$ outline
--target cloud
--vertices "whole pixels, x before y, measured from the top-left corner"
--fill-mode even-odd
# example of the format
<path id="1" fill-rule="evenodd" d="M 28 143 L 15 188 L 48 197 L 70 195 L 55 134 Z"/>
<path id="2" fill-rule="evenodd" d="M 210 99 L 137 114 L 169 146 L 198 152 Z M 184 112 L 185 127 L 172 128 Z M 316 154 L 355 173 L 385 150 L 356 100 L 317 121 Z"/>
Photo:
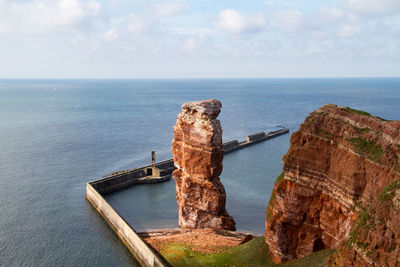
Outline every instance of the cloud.
<path id="1" fill-rule="evenodd" d="M 315 40 L 321 40 L 326 38 L 327 37 L 327 33 L 326 32 L 318 31 L 313 31 L 310 33 L 310 37 Z"/>
<path id="2" fill-rule="evenodd" d="M 1 1 L 0 18 L 0 33 L 42 34 L 62 28 L 72 27 L 84 22 L 86 19 L 98 16 L 101 8 L 100 4 L 93 0 L 89 1 L 75 0 L 68 0 L 46 1 L 35 0 L 27 2 L 15 2 L 7 0 Z"/>
<path id="3" fill-rule="evenodd" d="M 400 0 L 338 0 L 343 6 L 353 11 L 362 15 L 383 15 L 395 13 L 400 11 Z"/>
<path id="4" fill-rule="evenodd" d="M 206 34 L 203 32 L 199 32 L 193 37 L 189 38 L 184 42 L 183 46 L 184 50 L 189 52 L 192 51 L 196 50 L 200 47 L 206 42 L 208 38 Z"/>
<path id="5" fill-rule="evenodd" d="M 103 34 L 103 36 L 104 40 L 110 42 L 117 40 L 118 40 L 119 36 L 119 34 L 114 30 L 110 30 Z"/>
<path id="6" fill-rule="evenodd" d="M 155 12 L 157 16 L 164 17 L 176 16 L 182 14 L 183 12 L 186 8 L 186 6 L 181 3 L 175 2 L 165 2 L 163 3 L 157 4 L 155 7 Z"/>
<path id="7" fill-rule="evenodd" d="M 142 35 L 159 35 L 162 30 L 160 21 L 155 18 L 148 16 L 131 14 L 128 18 L 126 24 L 127 22 L 127 26 L 128 30 L 131 34 L 144 36 Z"/>
<path id="8" fill-rule="evenodd" d="M 360 32 L 360 27 L 357 25 L 345 25 L 341 27 L 337 35 L 338 37 L 343 38 L 350 38 L 354 36 Z"/>
<path id="9" fill-rule="evenodd" d="M 336 7 L 329 7 L 323 6 L 318 10 L 316 16 L 317 14 L 318 23 L 322 22 L 327 23 L 336 22 L 343 19 L 345 16 L 346 15 L 344 11 L 343 10 Z"/>
<path id="10" fill-rule="evenodd" d="M 216 25 L 217 28 L 234 34 L 241 34 L 252 33 L 260 31 L 264 29 L 266 25 L 266 22 L 264 18 L 261 14 L 257 14 L 252 16 L 248 16 L 242 15 L 239 11 L 232 9 L 226 9 L 221 11 L 219 15 L 219 19 Z"/>
<path id="11" fill-rule="evenodd" d="M 304 16 L 301 11 L 295 10 L 284 10 L 275 14 L 274 19 L 276 26 L 284 31 L 292 32 L 297 30 L 304 26 L 305 22 L 305 20 Z"/>

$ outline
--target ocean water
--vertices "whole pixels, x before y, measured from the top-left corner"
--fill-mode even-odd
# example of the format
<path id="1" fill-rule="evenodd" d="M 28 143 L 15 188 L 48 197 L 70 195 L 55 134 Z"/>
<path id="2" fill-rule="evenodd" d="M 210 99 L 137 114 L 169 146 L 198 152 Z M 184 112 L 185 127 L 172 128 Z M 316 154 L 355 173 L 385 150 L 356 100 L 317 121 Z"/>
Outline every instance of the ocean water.
<path id="1" fill-rule="evenodd" d="M 275 130 L 278 124 L 295 131 L 309 113 L 326 103 L 350 106 L 387 119 L 400 119 L 400 78 L 386 78 L 382 79 L 228 79 L 192 80 L 0 80 L 0 266 L 35 266 L 39 265 L 84 266 L 138 266 L 137 262 L 103 220 L 85 199 L 85 184 L 114 171 L 127 169 L 148 164 L 151 150 L 157 150 L 157 160 L 167 159 L 171 157 L 172 128 L 183 103 L 212 98 L 221 99 L 223 107 L 219 118 L 224 131 L 223 140 L 240 139 L 255 132 Z M 289 135 L 285 135 L 257 145 L 226 155 L 221 180 L 227 190 L 227 210 L 236 220 L 238 230 L 262 235 L 264 230 L 265 210 L 274 181 L 281 171 L 281 158 L 288 149 Z M 163 184 L 138 186 L 107 195 L 107 200 L 139 230 L 176 227 L 177 219 L 174 185 L 173 181 Z"/>

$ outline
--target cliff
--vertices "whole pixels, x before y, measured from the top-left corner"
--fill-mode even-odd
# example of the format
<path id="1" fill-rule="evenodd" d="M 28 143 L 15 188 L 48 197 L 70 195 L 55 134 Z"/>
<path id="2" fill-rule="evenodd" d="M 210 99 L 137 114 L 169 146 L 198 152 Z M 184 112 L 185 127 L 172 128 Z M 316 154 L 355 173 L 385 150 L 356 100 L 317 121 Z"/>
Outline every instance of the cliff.
<path id="1" fill-rule="evenodd" d="M 172 143 L 172 150 L 174 163 L 177 168 L 173 173 L 173 177 L 176 183 L 176 196 L 179 212 L 179 226 L 183 228 L 207 228 L 235 230 L 235 223 L 233 219 L 227 212 L 225 208 L 226 196 L 224 187 L 220 181 L 219 176 L 222 171 L 223 150 L 222 149 L 222 131 L 220 123 L 217 117 L 223 104 L 216 99 L 203 101 L 190 103 L 185 103 L 182 107 L 182 111 L 178 116 L 177 122 L 174 128 L 174 139 Z"/>
<path id="2" fill-rule="evenodd" d="M 283 159 L 283 171 L 276 182 L 267 208 L 265 238 L 275 262 L 283 262 L 303 257 L 313 252 L 327 248 L 334 248 L 339 250 L 331 259 L 331 265 L 350 266 L 398 266 L 400 257 L 400 121 L 387 121 L 364 112 L 345 107 L 338 107 L 334 105 L 325 105 L 309 115 L 298 131 L 291 136 L 289 150 Z"/>

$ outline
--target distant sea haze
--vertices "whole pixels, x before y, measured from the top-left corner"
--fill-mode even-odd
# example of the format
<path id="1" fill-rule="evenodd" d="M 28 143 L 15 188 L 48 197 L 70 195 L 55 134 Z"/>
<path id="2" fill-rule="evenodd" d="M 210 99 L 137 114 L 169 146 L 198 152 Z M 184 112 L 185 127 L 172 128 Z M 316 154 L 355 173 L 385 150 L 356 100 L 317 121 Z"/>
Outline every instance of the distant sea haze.
<path id="1" fill-rule="evenodd" d="M 243 140 L 247 135 L 262 131 L 275 130 L 279 124 L 295 132 L 309 113 L 326 103 L 331 103 L 363 110 L 380 117 L 391 120 L 400 119 L 400 79 L 395 78 L 370 79 L 191 79 L 176 80 L 0 80 L 0 254 L 0 265 L 9 266 L 55 265 L 140 266 L 104 221 L 85 199 L 85 183 L 116 171 L 150 164 L 150 151 L 155 149 L 157 161 L 171 158 L 170 147 L 177 116 L 183 103 L 213 98 L 220 100 L 223 105 L 219 118 L 222 125 L 224 142 L 236 139 Z M 227 209 L 236 221 L 238 230 L 262 235 L 264 231 L 265 211 L 275 179 L 282 170 L 281 159 L 289 147 L 289 134 L 279 137 L 225 156 L 221 180 L 227 192 Z M 139 231 L 177 226 L 177 211 L 174 181 L 162 184 L 137 186 L 106 196 L 107 200 Z"/>

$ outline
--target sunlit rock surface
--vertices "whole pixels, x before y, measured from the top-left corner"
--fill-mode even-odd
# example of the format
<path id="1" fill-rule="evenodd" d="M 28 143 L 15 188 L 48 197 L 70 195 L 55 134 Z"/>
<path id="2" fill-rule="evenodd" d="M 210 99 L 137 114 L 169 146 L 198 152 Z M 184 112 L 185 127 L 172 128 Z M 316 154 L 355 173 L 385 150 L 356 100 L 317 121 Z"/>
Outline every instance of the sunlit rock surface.
<path id="1" fill-rule="evenodd" d="M 178 115 L 178 119 L 174 129 L 174 139 L 172 142 L 172 150 L 174 163 L 177 168 L 172 174 L 176 183 L 176 196 L 179 212 L 179 226 L 185 228 L 209 228 L 235 230 L 235 223 L 233 219 L 227 212 L 225 208 L 226 196 L 224 187 L 220 181 L 219 176 L 222 171 L 222 163 L 223 157 L 222 144 L 222 132 L 220 121 L 216 119 L 220 112 L 222 106 L 220 101 L 213 99 L 209 100 L 190 103 L 185 103 L 182 107 L 182 112 Z"/>
<path id="2" fill-rule="evenodd" d="M 400 199 L 400 171 L 400 121 L 387 121 L 364 112 L 344 107 L 338 107 L 334 105 L 326 105 L 312 113 L 291 137 L 289 150 L 283 159 L 283 171 L 276 181 L 267 209 L 265 238 L 275 262 L 282 262 L 303 257 L 313 252 L 326 248 L 341 248 L 332 258 L 330 263 L 342 266 L 396 266 L 400 260 L 400 211 L 399 207 Z"/>

